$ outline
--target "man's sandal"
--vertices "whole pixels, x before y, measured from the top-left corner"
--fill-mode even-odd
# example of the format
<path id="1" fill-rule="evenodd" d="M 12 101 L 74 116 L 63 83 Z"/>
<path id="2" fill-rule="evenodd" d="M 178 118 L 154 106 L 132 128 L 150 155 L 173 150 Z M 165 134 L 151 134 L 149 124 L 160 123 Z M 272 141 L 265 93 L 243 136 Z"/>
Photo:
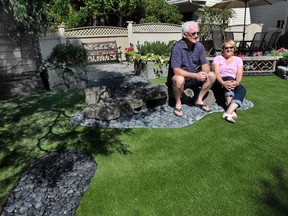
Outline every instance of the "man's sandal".
<path id="1" fill-rule="evenodd" d="M 196 104 L 198 103 L 194 104 L 197 105 L 195 106 L 206 112 L 210 112 L 209 106 L 205 104 Z"/>
<path id="2" fill-rule="evenodd" d="M 178 117 L 182 117 L 183 113 L 182 112 L 182 108 L 177 108 L 175 107 L 173 112 L 175 116 L 176 115 Z"/>

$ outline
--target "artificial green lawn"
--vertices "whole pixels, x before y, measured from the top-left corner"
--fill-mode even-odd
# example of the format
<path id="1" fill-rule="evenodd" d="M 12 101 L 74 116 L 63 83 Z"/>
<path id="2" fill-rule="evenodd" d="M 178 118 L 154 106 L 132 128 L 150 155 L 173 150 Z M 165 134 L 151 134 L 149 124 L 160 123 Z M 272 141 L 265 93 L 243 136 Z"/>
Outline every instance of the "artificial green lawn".
<path id="1" fill-rule="evenodd" d="M 247 99 L 254 103 L 254 107 L 247 110 L 238 112 L 238 120 L 236 124 L 231 124 L 220 118 L 221 113 L 213 113 L 207 115 L 199 121 L 187 127 L 176 129 L 93 129 L 69 124 L 69 117 L 77 110 L 81 110 L 84 106 L 84 95 L 82 91 L 52 94 L 53 93 L 24 97 L 0 103 L 1 118 L 0 123 L 0 177 L 1 207 L 21 170 L 38 158 L 52 150 L 64 148 L 74 148 L 86 150 L 94 156 L 97 163 L 97 170 L 78 208 L 77 215 L 126 216 L 152 216 L 173 215 L 177 216 L 202 215 L 286 215 L 288 211 L 288 150 L 287 146 L 288 130 L 286 123 L 288 119 L 288 82 L 275 76 L 258 76 L 256 77 L 244 77 L 243 83 L 247 89 Z"/>

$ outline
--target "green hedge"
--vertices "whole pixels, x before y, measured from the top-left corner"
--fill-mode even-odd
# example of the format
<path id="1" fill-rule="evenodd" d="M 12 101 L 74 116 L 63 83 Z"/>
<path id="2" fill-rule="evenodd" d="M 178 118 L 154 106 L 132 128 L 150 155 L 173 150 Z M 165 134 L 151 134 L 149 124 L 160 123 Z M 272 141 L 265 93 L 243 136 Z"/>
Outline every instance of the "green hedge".
<path id="1" fill-rule="evenodd" d="M 49 58 L 48 57 L 48 62 L 53 62 L 64 63 L 68 66 L 83 66 L 88 64 L 88 60 L 87 51 L 81 46 L 76 45 L 68 43 L 66 44 L 59 44 L 55 47 L 54 48 Z"/>
<path id="2" fill-rule="evenodd" d="M 175 42 L 175 40 L 173 40 L 166 43 L 158 41 L 152 42 L 144 42 L 144 44 L 140 45 L 138 42 L 137 47 L 138 53 L 143 56 L 149 54 L 153 54 L 161 56 L 168 56 L 170 55 L 170 51 L 172 46 Z"/>

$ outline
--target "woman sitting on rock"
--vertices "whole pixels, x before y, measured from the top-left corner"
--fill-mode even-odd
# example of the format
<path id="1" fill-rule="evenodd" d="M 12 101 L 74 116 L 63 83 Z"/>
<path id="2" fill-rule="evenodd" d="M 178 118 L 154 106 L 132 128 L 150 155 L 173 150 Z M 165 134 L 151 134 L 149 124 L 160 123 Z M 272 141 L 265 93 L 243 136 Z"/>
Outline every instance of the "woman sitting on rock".
<path id="1" fill-rule="evenodd" d="M 223 88 L 227 108 L 222 117 L 228 121 L 228 122 L 235 123 L 237 118 L 236 109 L 241 106 L 243 101 L 246 94 L 246 89 L 240 84 L 242 79 L 243 73 L 243 62 L 241 58 L 233 55 L 236 49 L 236 45 L 234 41 L 230 39 L 224 41 L 222 45 L 222 55 L 216 56 L 213 61 L 213 69 L 216 75 L 217 80 Z"/>

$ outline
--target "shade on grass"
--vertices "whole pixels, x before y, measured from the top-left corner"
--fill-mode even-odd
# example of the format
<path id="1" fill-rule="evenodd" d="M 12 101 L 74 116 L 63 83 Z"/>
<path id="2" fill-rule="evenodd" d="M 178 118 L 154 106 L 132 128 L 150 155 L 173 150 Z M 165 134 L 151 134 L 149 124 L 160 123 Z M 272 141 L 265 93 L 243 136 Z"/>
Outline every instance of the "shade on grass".
<path id="1" fill-rule="evenodd" d="M 94 129 L 69 125 L 69 116 L 84 106 L 84 95 L 82 91 L 25 97 L 0 103 L 1 118 L 0 141 L 0 178 L 1 206 L 7 196 L 21 169 L 49 151 L 61 148 L 74 148 L 86 150 L 94 156 L 98 166 L 96 173 L 78 208 L 77 215 L 99 215 L 103 216 L 120 215 L 130 216 L 135 215 L 147 216 L 162 215 L 279 215 L 288 210 L 288 180 L 287 171 L 288 163 L 287 146 L 288 130 L 286 124 L 288 117 L 287 105 L 288 85 L 287 81 L 274 76 L 244 77 L 243 83 L 247 89 L 247 99 L 254 103 L 254 107 L 244 111 L 239 111 L 237 125 L 230 124 L 220 118 L 221 113 L 215 113 L 207 115 L 199 121 L 185 128 L 169 129 Z"/>

